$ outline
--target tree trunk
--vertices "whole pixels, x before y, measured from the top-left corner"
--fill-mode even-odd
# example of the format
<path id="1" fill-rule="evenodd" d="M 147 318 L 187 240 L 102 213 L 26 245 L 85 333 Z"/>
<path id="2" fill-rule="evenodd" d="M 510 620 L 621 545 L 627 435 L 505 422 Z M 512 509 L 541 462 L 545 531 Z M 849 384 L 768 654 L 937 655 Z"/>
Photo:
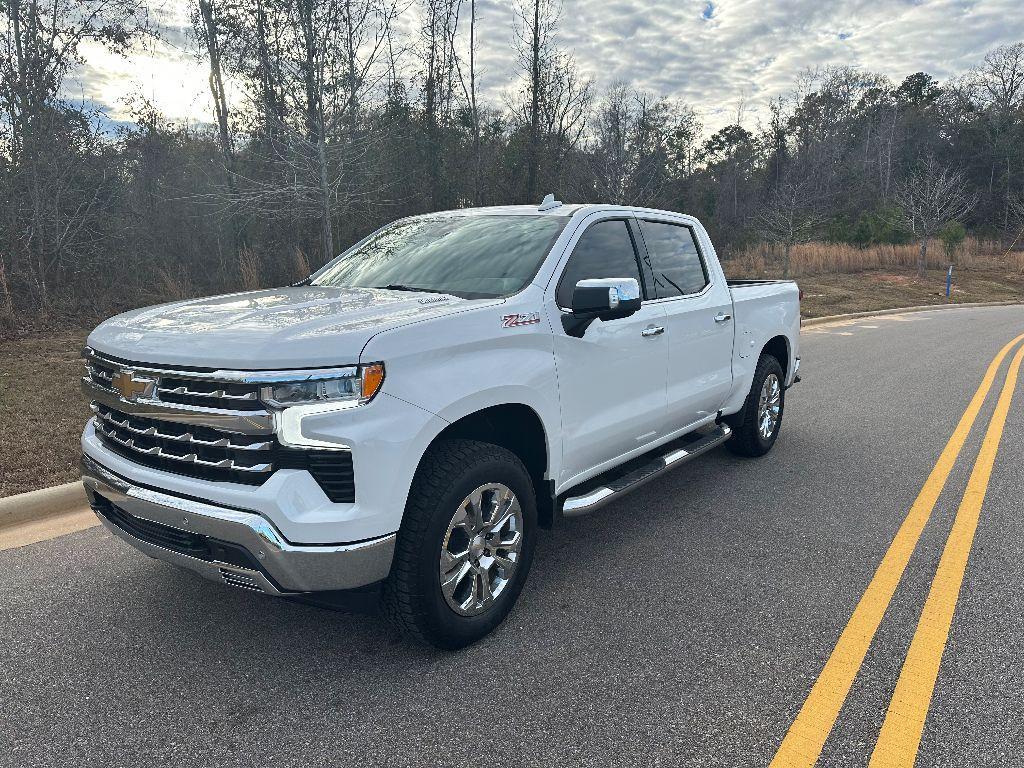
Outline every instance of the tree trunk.
<path id="1" fill-rule="evenodd" d="M 321 136 L 318 146 L 318 157 L 320 176 L 320 191 L 322 208 L 321 219 L 322 234 L 321 232 L 323 258 L 325 263 L 335 256 L 334 249 L 332 220 L 331 201 L 328 179 L 328 171 L 325 142 Z"/>
<path id="2" fill-rule="evenodd" d="M 917 274 L 919 278 L 924 278 L 926 274 L 926 264 L 927 242 L 927 238 L 922 238 L 920 242 L 920 249 L 917 268 Z"/>
<path id="3" fill-rule="evenodd" d="M 475 64 L 476 0 L 471 0 L 470 41 L 469 59 L 471 106 L 473 126 L 474 165 L 473 196 L 474 205 L 479 205 L 480 199 L 481 156 L 479 111 L 477 102 Z"/>
<path id="4" fill-rule="evenodd" d="M 534 0 L 534 19 L 532 40 L 531 103 L 530 126 L 526 196 L 526 203 L 536 202 L 537 192 L 537 180 L 539 160 L 538 146 L 539 136 L 540 60 L 540 6 L 541 0 Z"/>
<path id="5" fill-rule="evenodd" d="M 790 261 L 790 254 L 791 244 L 788 240 L 784 245 L 782 279 L 789 279 Z"/>

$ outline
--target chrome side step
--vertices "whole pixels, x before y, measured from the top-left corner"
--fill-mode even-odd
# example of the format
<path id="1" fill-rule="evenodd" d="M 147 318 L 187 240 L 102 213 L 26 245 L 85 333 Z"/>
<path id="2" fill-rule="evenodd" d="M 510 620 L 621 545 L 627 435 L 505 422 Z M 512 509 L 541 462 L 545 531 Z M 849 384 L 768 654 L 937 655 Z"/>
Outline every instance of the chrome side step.
<path id="1" fill-rule="evenodd" d="M 719 424 L 711 431 L 701 435 L 695 440 L 679 447 L 678 441 L 669 444 L 668 450 L 654 457 L 648 462 L 617 477 L 610 479 L 580 495 L 570 496 L 565 499 L 562 506 L 562 514 L 566 517 L 580 516 L 591 512 L 637 488 L 666 471 L 680 466 L 723 443 L 731 436 L 732 430 L 725 424 Z M 582 487 L 591 486 L 589 482 Z"/>

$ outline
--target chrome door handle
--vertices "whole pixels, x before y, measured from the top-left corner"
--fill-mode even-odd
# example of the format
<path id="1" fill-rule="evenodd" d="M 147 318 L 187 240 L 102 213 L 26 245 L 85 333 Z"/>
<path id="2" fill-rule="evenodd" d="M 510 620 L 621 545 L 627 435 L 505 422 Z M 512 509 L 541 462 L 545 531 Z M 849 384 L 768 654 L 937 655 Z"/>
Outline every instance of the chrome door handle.
<path id="1" fill-rule="evenodd" d="M 732 317 L 731 314 L 721 312 L 714 317 L 714 321 L 717 323 L 721 323 L 729 321 Z"/>
<path id="2" fill-rule="evenodd" d="M 652 337 L 657 336 L 663 333 L 665 329 L 661 326 L 654 326 L 652 325 L 642 330 L 641 336 L 646 337 Z"/>

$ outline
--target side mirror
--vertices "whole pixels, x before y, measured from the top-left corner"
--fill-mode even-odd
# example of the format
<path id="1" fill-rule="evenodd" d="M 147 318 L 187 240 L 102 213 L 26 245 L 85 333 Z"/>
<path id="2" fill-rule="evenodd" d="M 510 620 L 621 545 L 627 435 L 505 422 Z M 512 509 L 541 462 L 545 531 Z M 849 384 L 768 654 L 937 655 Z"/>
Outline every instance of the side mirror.
<path id="1" fill-rule="evenodd" d="M 640 286 L 635 278 L 605 278 L 580 280 L 576 285 L 572 297 L 571 314 L 563 316 L 563 327 L 569 335 L 581 337 L 592 322 L 598 319 L 605 321 L 628 317 L 638 311 L 641 306 Z"/>

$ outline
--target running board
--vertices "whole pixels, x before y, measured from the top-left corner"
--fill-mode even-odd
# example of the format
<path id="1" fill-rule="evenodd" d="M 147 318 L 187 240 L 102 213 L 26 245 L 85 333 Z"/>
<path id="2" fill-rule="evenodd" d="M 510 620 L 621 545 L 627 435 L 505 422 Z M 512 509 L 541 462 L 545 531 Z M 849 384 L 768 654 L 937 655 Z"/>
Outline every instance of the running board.
<path id="1" fill-rule="evenodd" d="M 637 468 L 632 469 L 617 477 L 610 478 L 591 490 L 581 495 L 567 497 L 563 502 L 562 513 L 564 517 L 573 517 L 587 514 L 617 499 L 667 471 L 682 465 L 725 442 L 732 435 L 732 430 L 725 423 L 717 425 L 714 429 L 682 447 L 672 448 L 659 455 L 655 456 L 648 462 Z"/>

